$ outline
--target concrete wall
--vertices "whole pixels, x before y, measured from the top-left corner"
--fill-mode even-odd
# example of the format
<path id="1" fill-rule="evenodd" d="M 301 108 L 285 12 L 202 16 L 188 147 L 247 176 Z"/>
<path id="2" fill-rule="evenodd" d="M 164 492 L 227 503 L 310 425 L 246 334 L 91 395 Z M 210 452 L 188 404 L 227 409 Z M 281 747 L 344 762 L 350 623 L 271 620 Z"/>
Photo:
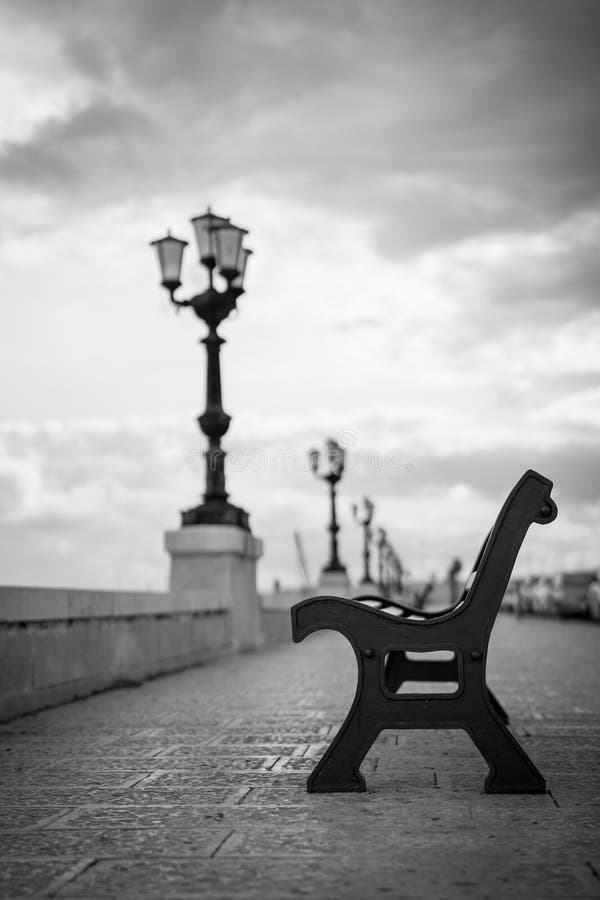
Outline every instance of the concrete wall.
<path id="1" fill-rule="evenodd" d="M 262 619 L 262 631 L 265 645 L 270 645 L 278 643 L 284 643 L 292 640 L 291 617 L 289 609 L 273 608 L 263 608 L 261 613 Z"/>
<path id="2" fill-rule="evenodd" d="M 13 587 L 0 587 L 0 720 L 81 697 L 100 690 L 208 661 L 231 651 L 230 616 L 227 610 L 206 608 L 199 611 L 183 601 L 173 602 L 168 593 L 114 592 Z"/>
<path id="3" fill-rule="evenodd" d="M 276 592 L 263 593 L 261 597 L 261 624 L 264 641 L 267 645 L 292 641 L 291 619 L 290 607 L 305 598 L 314 595 L 314 589 L 290 588 L 292 589 L 280 589 Z"/>

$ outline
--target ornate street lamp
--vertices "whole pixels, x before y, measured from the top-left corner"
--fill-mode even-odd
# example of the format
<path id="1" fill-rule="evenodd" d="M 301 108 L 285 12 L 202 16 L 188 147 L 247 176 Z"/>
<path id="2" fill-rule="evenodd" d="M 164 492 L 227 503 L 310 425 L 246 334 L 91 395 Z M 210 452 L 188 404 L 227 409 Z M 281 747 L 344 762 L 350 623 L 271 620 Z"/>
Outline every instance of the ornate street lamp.
<path id="1" fill-rule="evenodd" d="M 354 520 L 363 528 L 363 559 L 364 571 L 361 579 L 360 584 L 372 584 L 370 572 L 370 548 L 372 536 L 371 524 L 375 508 L 373 502 L 365 495 L 362 499 L 363 514 L 361 518 L 359 514 L 358 504 L 353 504 L 352 511 Z"/>
<path id="2" fill-rule="evenodd" d="M 236 307 L 238 297 L 243 293 L 243 282 L 248 258 L 252 251 L 241 245 L 247 231 L 232 224 L 229 219 L 217 216 L 208 208 L 206 213 L 192 219 L 201 263 L 207 270 L 209 286 L 205 291 L 186 300 L 177 300 L 174 295 L 181 284 L 180 278 L 183 255 L 187 242 L 174 237 L 168 232 L 166 237 L 152 242 L 157 251 L 163 286 L 169 291 L 171 303 L 178 309 L 189 306 L 208 326 L 208 334 L 203 339 L 207 352 L 206 410 L 198 419 L 201 430 L 208 438 L 208 447 L 204 454 L 206 466 L 206 490 L 203 504 L 182 512 L 182 525 L 215 524 L 231 524 L 249 530 L 248 512 L 227 502 L 228 494 L 225 489 L 225 453 L 221 447 L 221 439 L 229 428 L 231 417 L 225 413 L 222 404 L 220 365 L 220 346 L 226 341 L 217 333 L 217 327 Z M 213 285 L 215 269 L 226 283 L 224 289 L 219 290 Z"/>
<path id="3" fill-rule="evenodd" d="M 314 474 L 329 483 L 330 489 L 331 516 L 328 528 L 330 535 L 330 557 L 328 563 L 322 569 L 322 573 L 339 573 L 346 576 L 345 566 L 340 562 L 338 554 L 337 534 L 340 529 L 337 523 L 336 510 L 336 485 L 342 477 L 345 466 L 345 450 L 332 439 L 327 439 L 326 444 L 326 452 L 329 469 L 326 473 L 319 473 L 319 466 L 321 454 L 318 449 L 311 449 L 308 454 L 311 468 Z"/>

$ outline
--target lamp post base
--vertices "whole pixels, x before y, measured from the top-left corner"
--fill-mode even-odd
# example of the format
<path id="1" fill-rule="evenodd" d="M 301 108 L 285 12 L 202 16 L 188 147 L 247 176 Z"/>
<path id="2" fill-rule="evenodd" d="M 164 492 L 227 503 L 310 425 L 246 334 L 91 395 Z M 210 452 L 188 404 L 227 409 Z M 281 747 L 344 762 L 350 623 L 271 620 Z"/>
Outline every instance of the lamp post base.
<path id="1" fill-rule="evenodd" d="M 249 515 L 245 510 L 223 501 L 208 501 L 196 507 L 181 512 L 181 526 L 208 525 L 233 525 L 250 532 Z"/>
<path id="2" fill-rule="evenodd" d="M 321 571 L 317 589 L 319 594 L 345 597 L 349 597 L 351 593 L 351 584 L 346 571 L 344 568 L 334 570 L 330 569 L 324 569 Z"/>
<path id="3" fill-rule="evenodd" d="M 256 565 L 263 552 L 262 541 L 237 526 L 201 525 L 168 531 L 165 535 L 165 546 L 171 557 L 170 576 L 170 592 L 173 611 L 218 612 L 224 620 L 224 640 L 220 649 L 246 650 L 257 649 L 263 645 L 261 602 L 256 587 Z M 202 624 L 197 625 L 201 633 L 206 626 Z M 192 643 L 196 638 L 190 633 Z"/>
<path id="4" fill-rule="evenodd" d="M 380 597 L 385 600 L 385 596 L 378 585 L 374 582 L 370 580 L 369 581 L 361 580 L 356 587 L 355 596 L 362 596 L 367 595 Z"/>

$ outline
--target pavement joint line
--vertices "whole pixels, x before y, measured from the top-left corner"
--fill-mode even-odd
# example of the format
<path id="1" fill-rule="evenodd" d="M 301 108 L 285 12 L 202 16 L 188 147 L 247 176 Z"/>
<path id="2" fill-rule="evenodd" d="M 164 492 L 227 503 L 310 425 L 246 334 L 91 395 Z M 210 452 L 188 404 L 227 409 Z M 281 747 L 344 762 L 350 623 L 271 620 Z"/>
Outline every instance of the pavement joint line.
<path id="1" fill-rule="evenodd" d="M 309 749 L 309 744 L 299 744 L 294 750 L 291 755 L 293 757 L 303 757 Z"/>
<path id="2" fill-rule="evenodd" d="M 143 784 L 151 783 L 159 779 L 162 775 L 167 774 L 169 770 L 160 769 L 136 778 L 129 784 L 124 785 L 125 788 L 138 787 Z"/>
<path id="3" fill-rule="evenodd" d="M 591 861 L 587 860 L 585 864 L 590 870 L 592 874 L 593 877 L 598 881 L 600 881 L 600 874 L 596 868 Z"/>
<path id="4" fill-rule="evenodd" d="M 556 807 L 560 809 L 560 804 L 555 798 L 551 790 L 549 789 L 548 788 L 547 793 Z"/>
<path id="5" fill-rule="evenodd" d="M 140 782 L 144 780 L 148 777 L 149 773 L 145 773 L 144 775 L 137 775 L 118 784 L 114 786 L 114 789 L 119 790 L 125 790 L 129 789 Z"/>
<path id="6" fill-rule="evenodd" d="M 96 857 L 85 857 L 72 866 L 64 873 L 53 880 L 47 888 L 43 891 L 43 895 L 50 897 L 54 897 L 67 885 L 76 879 L 77 877 L 97 863 Z"/>
<path id="7" fill-rule="evenodd" d="M 233 727 L 237 727 L 242 724 L 244 724 L 239 721 L 239 717 L 235 717 L 233 718 L 224 720 L 224 721 L 218 720 L 218 727 L 221 729 L 228 729 Z"/>
<path id="8" fill-rule="evenodd" d="M 315 756 L 322 755 L 325 750 L 327 746 L 327 742 L 322 742 L 318 743 L 311 743 L 308 747 L 308 751 L 303 755 L 307 758 L 312 758 Z"/>
<path id="9" fill-rule="evenodd" d="M 239 800 L 237 800 L 235 805 L 242 805 L 244 802 L 250 795 L 254 790 L 255 788 L 251 785 L 246 792 L 241 796 Z"/>
<path id="10" fill-rule="evenodd" d="M 68 807 L 53 815 L 50 815 L 38 820 L 33 824 L 22 829 L 22 830 L 27 832 L 39 830 L 52 825 L 57 821 L 72 814 L 77 811 L 73 807 Z"/>
<path id="11" fill-rule="evenodd" d="M 146 758 L 150 759 L 154 759 L 158 757 L 162 757 L 167 755 L 171 750 L 180 746 L 180 744 L 174 744 L 164 748 L 160 748 L 156 750 L 149 754 Z"/>
<path id="12" fill-rule="evenodd" d="M 240 805 L 249 794 L 254 790 L 254 786 L 244 785 L 231 794 L 227 799 L 219 805 L 227 807 L 238 805 Z"/>
<path id="13" fill-rule="evenodd" d="M 68 823 L 72 822 L 74 818 L 77 819 L 81 813 L 82 807 L 78 807 L 74 809 L 53 821 L 49 826 L 49 830 L 61 830 L 69 827 Z"/>
<path id="14" fill-rule="evenodd" d="M 204 746 L 209 747 L 215 746 L 225 742 L 229 736 L 226 732 L 222 730 L 217 735 L 205 742 Z"/>
<path id="15" fill-rule="evenodd" d="M 210 859 L 215 858 L 218 853 L 231 841 L 233 845 L 233 849 L 239 847 L 243 840 L 243 836 L 236 833 L 234 828 L 219 844 L 215 849 L 210 855 Z"/>

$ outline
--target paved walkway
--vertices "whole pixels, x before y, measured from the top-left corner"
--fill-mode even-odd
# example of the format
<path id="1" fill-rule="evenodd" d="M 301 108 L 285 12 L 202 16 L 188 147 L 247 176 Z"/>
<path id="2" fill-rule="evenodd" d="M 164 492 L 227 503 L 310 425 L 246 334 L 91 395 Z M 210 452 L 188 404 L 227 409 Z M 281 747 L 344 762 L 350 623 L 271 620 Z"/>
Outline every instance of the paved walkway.
<path id="1" fill-rule="evenodd" d="M 307 795 L 304 780 L 348 709 L 355 686 L 355 662 L 349 646 L 339 635 L 319 634 L 302 643 L 232 659 L 97 696 L 0 726 L 2 801 L 0 844 L 0 896 L 176 898 L 375 898 L 572 898 L 600 896 L 600 850 L 599 845 L 600 627 L 584 623 L 521 619 L 504 615 L 496 625 L 489 668 L 491 685 L 511 714 L 514 729 L 549 783 L 549 796 L 492 796 L 481 793 L 486 766 L 463 732 L 388 732 L 380 737 L 363 765 L 369 791 L 362 795 Z"/>

